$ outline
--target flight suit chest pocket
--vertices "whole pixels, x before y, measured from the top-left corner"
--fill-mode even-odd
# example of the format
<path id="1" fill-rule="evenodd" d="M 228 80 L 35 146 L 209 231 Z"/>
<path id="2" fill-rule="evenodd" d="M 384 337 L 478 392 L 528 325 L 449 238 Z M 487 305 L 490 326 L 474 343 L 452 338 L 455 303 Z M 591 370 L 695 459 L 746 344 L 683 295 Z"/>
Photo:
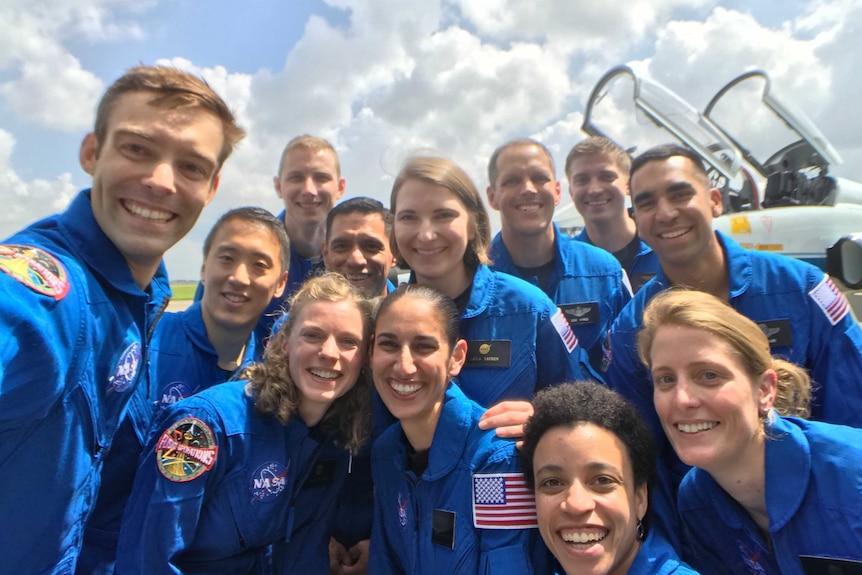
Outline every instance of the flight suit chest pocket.
<path id="1" fill-rule="evenodd" d="M 234 474 L 228 487 L 229 498 L 237 533 L 240 550 L 267 544 L 272 541 L 286 536 L 286 527 L 290 510 L 290 497 L 293 487 L 293 470 L 290 465 L 290 461 L 281 461 L 274 459 L 249 464 L 244 472 Z"/>

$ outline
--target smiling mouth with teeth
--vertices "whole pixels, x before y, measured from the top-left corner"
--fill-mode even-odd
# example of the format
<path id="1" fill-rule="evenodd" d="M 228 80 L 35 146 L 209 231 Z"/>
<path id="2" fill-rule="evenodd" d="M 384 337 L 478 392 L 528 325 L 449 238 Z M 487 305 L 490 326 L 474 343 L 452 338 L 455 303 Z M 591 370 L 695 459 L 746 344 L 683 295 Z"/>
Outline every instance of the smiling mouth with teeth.
<path id="1" fill-rule="evenodd" d="M 123 207 L 130 213 L 139 218 L 159 222 L 165 222 L 173 218 L 173 213 L 147 208 L 131 200 L 125 200 L 121 202 Z"/>
<path id="2" fill-rule="evenodd" d="M 560 533 L 561 538 L 568 543 L 580 544 L 595 543 L 602 541 L 607 536 L 608 532 L 604 531 L 605 532 L 584 532 L 564 533 Z"/>
<path id="3" fill-rule="evenodd" d="M 398 394 L 406 396 L 414 393 L 421 388 L 421 384 L 408 384 L 390 383 L 390 388 Z"/>
<path id="4" fill-rule="evenodd" d="M 663 239 L 674 239 L 679 237 L 689 232 L 688 228 L 683 230 L 679 230 L 672 232 L 666 232 L 658 235 Z"/>
<path id="5" fill-rule="evenodd" d="M 334 371 L 311 368 L 307 370 L 313 375 L 321 379 L 332 380 L 336 380 L 340 373 Z"/>
<path id="6" fill-rule="evenodd" d="M 676 424 L 677 429 L 682 433 L 691 434 L 712 429 L 718 425 L 718 422 L 701 422 L 690 424 L 686 424 L 680 423 Z"/>

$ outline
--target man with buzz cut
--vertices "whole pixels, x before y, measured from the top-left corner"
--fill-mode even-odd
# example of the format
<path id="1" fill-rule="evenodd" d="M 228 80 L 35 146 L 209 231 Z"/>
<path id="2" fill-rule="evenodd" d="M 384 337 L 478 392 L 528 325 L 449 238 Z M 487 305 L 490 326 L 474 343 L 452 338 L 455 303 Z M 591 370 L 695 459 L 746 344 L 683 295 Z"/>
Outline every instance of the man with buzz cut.
<path id="1" fill-rule="evenodd" d="M 490 253 L 493 269 L 519 277 L 540 287 L 563 311 L 582 347 L 587 350 L 591 365 L 600 374 L 603 361 L 602 344 L 615 317 L 631 297 L 631 290 L 625 273 L 617 261 L 605 251 L 581 242 L 577 242 L 560 232 L 553 220 L 555 208 L 560 201 L 561 191 L 550 152 L 540 143 L 531 139 L 516 139 L 503 144 L 492 154 L 488 166 L 489 185 L 487 195 L 490 205 L 500 212 L 502 229 L 492 241 Z"/>
<path id="2" fill-rule="evenodd" d="M 676 490 L 686 470 L 670 446 L 653 405 L 653 386 L 648 370 L 638 359 L 636 341 L 644 309 L 654 295 L 671 286 L 684 286 L 711 294 L 729 303 L 735 310 L 758 323 L 768 336 L 772 353 L 807 369 L 816 385 L 812 388 L 811 419 L 862 428 L 862 331 L 854 319 L 846 299 L 827 275 L 808 263 L 777 254 L 745 249 L 712 227 L 712 220 L 722 214 L 722 194 L 710 182 L 700 157 L 692 150 L 676 145 L 663 145 L 646 150 L 631 163 L 631 196 L 639 233 L 658 256 L 661 266 L 656 276 L 644 285 L 622 311 L 611 329 L 608 347 L 612 360 L 605 376 L 607 384 L 636 405 L 655 435 L 659 458 L 657 489 L 650 488 L 658 522 L 672 541 L 679 542 L 676 508 Z"/>
<path id="3" fill-rule="evenodd" d="M 202 79 L 173 68 L 141 66 L 131 69 L 109 87 L 98 105 L 94 131 L 85 136 L 78 153 L 81 166 L 92 178 L 92 187 L 80 192 L 65 211 L 32 224 L 0 243 L 0 462 L 0 552 L 4 573 L 74 573 L 85 525 L 100 487 L 101 468 L 129 399 L 145 376 L 151 334 L 171 294 L 162 255 L 190 230 L 217 189 L 221 167 L 244 134 L 224 101 Z"/>
<path id="4" fill-rule="evenodd" d="M 573 204 L 584 221 L 584 227 L 574 239 L 602 248 L 612 254 L 626 271 L 635 292 L 659 270 L 658 259 L 649 246 L 638 237 L 636 223 L 629 213 L 626 204 L 629 188 L 629 174 L 631 159 L 624 150 L 606 138 L 593 136 L 581 141 L 572 148 L 566 158 L 565 171 Z"/>
<path id="5" fill-rule="evenodd" d="M 261 316 L 255 330 L 258 345 L 262 348 L 270 336 L 274 322 L 283 314 L 290 297 L 308 277 L 324 269 L 324 263 L 321 256 L 321 248 L 325 240 L 326 218 L 329 211 L 344 193 L 346 182 L 341 175 L 339 158 L 333 146 L 326 139 L 306 134 L 295 137 L 289 141 L 283 151 L 279 163 L 277 175 L 272 178 L 277 197 L 283 202 L 283 209 L 277 216 L 284 224 L 290 243 L 290 262 L 287 287 L 281 296 L 274 299 Z M 204 287 L 199 284 L 194 300 L 201 299 Z"/>

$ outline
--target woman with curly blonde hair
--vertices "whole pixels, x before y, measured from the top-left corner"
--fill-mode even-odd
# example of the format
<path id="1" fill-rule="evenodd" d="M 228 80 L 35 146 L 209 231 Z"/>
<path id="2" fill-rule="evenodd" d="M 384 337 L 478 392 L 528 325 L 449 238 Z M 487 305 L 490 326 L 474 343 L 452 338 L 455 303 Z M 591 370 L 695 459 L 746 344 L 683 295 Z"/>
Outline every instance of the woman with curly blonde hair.
<path id="1" fill-rule="evenodd" d="M 328 274 L 308 280 L 291 299 L 289 320 L 269 344 L 263 361 L 247 369 L 246 380 L 218 385 L 166 408 L 155 425 L 137 475 L 121 531 L 116 571 L 126 573 L 210 572 L 254 573 L 266 566 L 270 547 L 275 572 L 327 573 L 329 566 L 328 548 L 339 488 L 347 475 L 352 456 L 364 442 L 370 426 L 370 383 L 364 369 L 372 306 L 341 275 Z"/>
<path id="2" fill-rule="evenodd" d="M 704 574 L 773 573 L 793 574 L 842 572 L 842 564 L 862 562 L 862 433 L 860 429 L 802 419 L 809 413 L 810 381 L 804 369 L 771 355 L 769 342 L 761 327 L 711 294 L 683 289 L 670 289 L 653 298 L 645 310 L 637 350 L 653 376 L 655 408 L 668 439 L 683 463 L 694 467 L 685 476 L 679 488 L 678 506 L 686 540 L 691 545 L 685 559 Z"/>

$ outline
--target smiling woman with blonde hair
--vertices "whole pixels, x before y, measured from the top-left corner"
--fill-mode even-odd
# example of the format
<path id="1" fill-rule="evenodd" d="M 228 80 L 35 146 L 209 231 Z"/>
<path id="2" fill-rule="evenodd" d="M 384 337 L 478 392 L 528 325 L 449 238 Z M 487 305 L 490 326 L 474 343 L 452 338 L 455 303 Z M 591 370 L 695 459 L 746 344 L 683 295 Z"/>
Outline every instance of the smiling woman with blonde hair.
<path id="1" fill-rule="evenodd" d="M 801 574 L 826 571 L 847 561 L 862 562 L 862 430 L 800 419 L 809 412 L 810 382 L 803 369 L 770 355 L 769 342 L 759 326 L 714 296 L 694 290 L 671 289 L 655 297 L 645 309 L 638 347 L 640 357 L 651 372 L 654 384 L 654 403 L 664 431 L 682 462 L 695 467 L 683 478 L 678 497 L 679 512 L 691 550 L 686 559 L 706 574 L 764 573 Z"/>

